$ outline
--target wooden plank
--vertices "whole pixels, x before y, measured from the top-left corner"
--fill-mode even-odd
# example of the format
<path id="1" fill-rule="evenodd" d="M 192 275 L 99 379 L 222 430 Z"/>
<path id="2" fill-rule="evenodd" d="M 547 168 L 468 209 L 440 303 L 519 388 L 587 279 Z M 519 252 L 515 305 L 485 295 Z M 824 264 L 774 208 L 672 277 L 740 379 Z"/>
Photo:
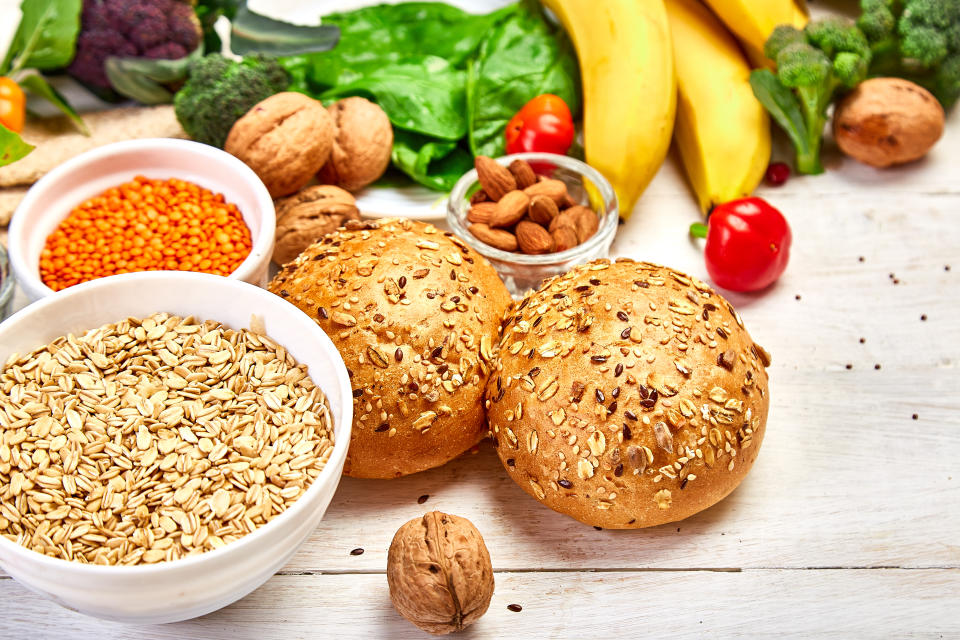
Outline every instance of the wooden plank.
<path id="1" fill-rule="evenodd" d="M 960 588 L 960 570 L 756 570 L 737 572 L 498 573 L 495 577 L 497 586 L 489 611 L 463 637 L 489 638 L 664 637 L 677 638 L 772 638 L 781 636 L 829 638 L 942 638 L 960 635 L 960 618 L 955 597 Z M 175 624 L 149 626 L 116 624 L 85 617 L 42 600 L 10 580 L 0 580 L 0 600 L 4 607 L 0 631 L 18 631 L 21 637 L 81 640 L 186 640 L 199 637 L 208 640 L 288 640 L 292 638 L 427 638 L 392 609 L 384 574 L 278 576 L 240 602 L 202 618 Z M 522 612 L 508 611 L 507 604 L 521 604 Z"/>
<path id="2" fill-rule="evenodd" d="M 290 564 L 288 570 L 382 570 L 389 541 L 398 526 L 428 509 L 442 509 L 471 518 L 485 535 L 498 569 L 690 567 L 960 566 L 960 488 L 956 462 L 960 457 L 960 328 L 955 297 L 960 270 L 960 228 L 953 220 L 960 196 L 903 196 L 903 200 L 859 193 L 842 200 L 826 198 L 810 211 L 805 197 L 785 198 L 783 207 L 794 222 L 794 251 L 790 267 L 779 285 L 761 295 L 731 295 L 755 339 L 772 352 L 772 409 L 767 438 L 755 469 L 742 487 L 723 503 L 681 523 L 638 532 L 598 532 L 539 506 L 508 479 L 488 445 L 440 469 L 393 481 L 367 481 L 345 478 L 325 520 Z M 698 214 L 689 202 L 650 198 L 647 211 L 623 228 L 615 252 L 664 261 L 706 278 L 699 248 L 675 239 Z M 357 546 L 368 550 L 363 556 L 348 555 Z M 425 505 L 417 505 L 417 496 L 430 494 Z"/>

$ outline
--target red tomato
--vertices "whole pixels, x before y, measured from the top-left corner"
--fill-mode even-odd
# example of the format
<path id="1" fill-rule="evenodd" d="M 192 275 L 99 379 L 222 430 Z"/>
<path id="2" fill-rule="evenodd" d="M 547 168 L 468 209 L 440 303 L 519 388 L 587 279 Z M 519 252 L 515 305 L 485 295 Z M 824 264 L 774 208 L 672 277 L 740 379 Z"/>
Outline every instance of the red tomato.
<path id="1" fill-rule="evenodd" d="M 566 154 L 574 138 L 574 126 L 570 110 L 562 98 L 552 94 L 543 94 L 531 100 L 509 121 L 505 131 L 507 154 L 525 152 L 544 152 L 560 154 Z"/>
<path id="2" fill-rule="evenodd" d="M 711 212 L 707 225 L 697 223 L 691 226 L 693 236 L 706 237 L 705 258 L 708 274 L 719 287 L 735 291 L 755 291 L 765 288 L 777 280 L 786 268 L 792 237 L 788 223 L 782 214 L 763 199 L 752 197 L 735 200 L 718 206 Z"/>

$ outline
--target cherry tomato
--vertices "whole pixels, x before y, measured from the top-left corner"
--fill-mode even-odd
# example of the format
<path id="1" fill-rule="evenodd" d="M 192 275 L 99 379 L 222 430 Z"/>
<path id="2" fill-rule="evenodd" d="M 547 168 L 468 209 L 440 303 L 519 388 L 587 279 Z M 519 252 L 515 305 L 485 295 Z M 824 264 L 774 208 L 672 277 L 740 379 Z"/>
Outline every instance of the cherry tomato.
<path id="1" fill-rule="evenodd" d="M 552 94 L 543 94 L 531 100 L 509 121 L 505 131 L 507 154 L 525 152 L 544 152 L 560 154 L 566 154 L 573 141 L 575 132 L 571 112 L 562 98 Z"/>
<path id="2" fill-rule="evenodd" d="M 25 119 L 25 95 L 17 83 L 9 77 L 0 77 L 0 124 L 12 131 L 18 133 L 22 131 Z"/>
<path id="3" fill-rule="evenodd" d="M 735 200 L 718 206 L 711 212 L 707 225 L 696 223 L 689 229 L 693 236 L 706 238 L 705 258 L 708 274 L 719 287 L 735 291 L 755 291 L 767 287 L 778 279 L 787 266 L 792 236 L 788 223 L 782 214 L 763 199 L 752 197 Z"/>

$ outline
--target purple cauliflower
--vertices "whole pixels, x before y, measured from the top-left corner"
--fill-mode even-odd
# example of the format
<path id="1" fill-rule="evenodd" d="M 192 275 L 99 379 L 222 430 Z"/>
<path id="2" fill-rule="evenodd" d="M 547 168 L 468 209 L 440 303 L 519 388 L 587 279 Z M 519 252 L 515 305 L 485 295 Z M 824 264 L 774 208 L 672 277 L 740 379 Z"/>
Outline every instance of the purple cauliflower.
<path id="1" fill-rule="evenodd" d="M 75 58 L 68 68 L 69 74 L 94 89 L 110 93 L 112 87 L 104 69 L 108 57 L 142 57 L 152 59 L 177 59 L 186 56 L 199 45 L 201 36 L 200 24 L 191 5 L 181 0 L 84 0 L 81 16 L 81 28 L 77 41 Z"/>

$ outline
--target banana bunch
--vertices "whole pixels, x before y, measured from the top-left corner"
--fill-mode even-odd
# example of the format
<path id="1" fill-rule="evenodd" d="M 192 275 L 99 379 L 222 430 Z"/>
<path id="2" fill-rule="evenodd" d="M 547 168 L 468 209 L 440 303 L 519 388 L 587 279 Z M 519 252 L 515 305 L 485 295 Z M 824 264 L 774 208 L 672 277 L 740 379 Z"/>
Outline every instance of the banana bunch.
<path id="1" fill-rule="evenodd" d="M 734 38 L 711 12 L 698 0 L 667 0 L 678 81 L 678 109 L 674 137 L 690 183 L 697 196 L 702 211 L 706 212 L 716 205 L 751 194 L 763 178 L 770 157 L 771 143 L 769 119 L 766 111 L 754 95 L 749 83 L 751 67 Z"/>
<path id="2" fill-rule="evenodd" d="M 669 26 L 663 0 L 542 0 L 543 4 L 557 16 L 570 36 L 578 53 L 584 96 L 583 134 L 586 161 L 606 176 L 617 193 L 621 217 L 628 218 L 634 205 L 661 165 L 669 149 L 676 109 L 676 81 Z"/>
<path id="3" fill-rule="evenodd" d="M 657 172 L 674 137 L 691 185 L 704 212 L 717 204 L 750 194 L 761 181 L 770 156 L 770 130 L 768 116 L 749 86 L 750 61 L 764 66 L 763 43 L 777 24 L 786 23 L 803 26 L 807 16 L 795 0 L 566 0 L 541 0 L 563 23 L 578 52 L 584 93 L 584 139 L 586 160 L 609 178 L 619 197 L 621 217 L 628 218 L 638 198 Z M 723 23 L 740 39 L 741 47 Z"/>
<path id="4" fill-rule="evenodd" d="M 801 29 L 808 23 L 805 0 L 703 0 L 723 22 L 738 38 L 754 67 L 763 67 L 771 64 L 763 53 L 764 43 L 777 25 L 790 24 Z"/>

